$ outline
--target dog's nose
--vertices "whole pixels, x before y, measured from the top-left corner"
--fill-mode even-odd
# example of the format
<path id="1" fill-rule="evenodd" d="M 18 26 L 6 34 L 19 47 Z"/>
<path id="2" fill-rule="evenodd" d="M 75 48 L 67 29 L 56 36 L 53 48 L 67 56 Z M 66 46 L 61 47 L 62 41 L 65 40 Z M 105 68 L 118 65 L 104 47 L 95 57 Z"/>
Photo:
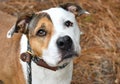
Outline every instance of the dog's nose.
<path id="1" fill-rule="evenodd" d="M 62 50 L 68 50 L 72 48 L 72 43 L 73 45 L 72 39 L 68 36 L 66 34 L 66 36 L 58 38 L 57 43 L 57 47 Z"/>

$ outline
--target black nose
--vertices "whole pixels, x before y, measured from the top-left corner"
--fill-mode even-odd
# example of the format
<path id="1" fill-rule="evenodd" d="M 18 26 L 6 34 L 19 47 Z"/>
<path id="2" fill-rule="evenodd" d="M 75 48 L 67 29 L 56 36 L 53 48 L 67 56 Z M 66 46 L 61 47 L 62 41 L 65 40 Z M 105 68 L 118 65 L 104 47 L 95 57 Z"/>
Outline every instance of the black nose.
<path id="1" fill-rule="evenodd" d="M 71 49 L 73 44 L 72 40 L 69 36 L 66 36 L 58 38 L 57 43 L 57 47 L 62 50 L 67 50 Z"/>

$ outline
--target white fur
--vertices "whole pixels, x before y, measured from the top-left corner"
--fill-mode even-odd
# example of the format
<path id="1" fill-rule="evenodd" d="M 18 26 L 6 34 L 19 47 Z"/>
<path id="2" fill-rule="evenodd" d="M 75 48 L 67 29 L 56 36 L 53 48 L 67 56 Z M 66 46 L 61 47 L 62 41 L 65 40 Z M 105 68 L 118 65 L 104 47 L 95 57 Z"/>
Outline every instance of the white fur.
<path id="1" fill-rule="evenodd" d="M 80 32 L 79 28 L 75 19 L 75 17 L 72 13 L 61 8 L 51 8 L 51 9 L 43 11 L 41 12 L 47 12 L 50 16 L 52 20 L 54 27 L 54 32 L 53 36 L 52 36 L 47 49 L 43 50 L 43 54 L 42 57 L 43 59 L 48 65 L 53 66 L 58 66 L 58 63 L 61 59 L 61 56 L 56 45 L 56 41 L 59 37 L 67 35 L 70 36 L 73 42 L 75 49 L 75 51 L 79 53 L 80 51 L 79 38 L 80 40 Z M 69 61 L 69 64 L 64 68 L 60 70 L 54 71 L 49 70 L 45 68 L 38 66 L 34 63 L 32 61 L 32 84 L 70 84 L 72 78 L 72 74 L 73 66 L 72 58 L 70 59 L 65 60 L 60 64 L 59 65 L 61 65 L 67 62 L 68 63 Z M 27 38 L 23 35 L 21 39 L 21 52 L 19 53 L 22 53 L 27 51 Z M 69 28 L 67 28 L 64 24 L 65 20 L 66 21 L 69 20 L 72 22 L 73 22 L 73 26 Z M 26 64 L 21 61 L 21 63 L 23 67 L 24 75 L 25 73 L 25 77 L 27 80 L 26 71 L 26 66 L 27 68 Z"/>
<path id="2" fill-rule="evenodd" d="M 9 31 L 7 33 L 7 38 L 11 38 L 13 36 L 15 28 L 15 25 L 13 25 Z"/>
<path id="3" fill-rule="evenodd" d="M 37 66 L 35 63 L 32 63 L 32 68 L 33 66 L 32 71 L 32 80 L 33 78 L 32 84 L 70 84 L 70 83 L 72 79 L 72 73 L 73 65 L 72 60 L 69 65 L 68 65 L 63 69 L 55 71 L 53 71 L 46 69 L 42 67 Z"/>
<path id="4" fill-rule="evenodd" d="M 20 54 L 21 54 L 27 51 L 27 41 L 28 43 L 27 37 L 23 34 L 21 38 L 20 45 L 21 50 L 20 48 Z M 20 62 L 22 66 L 24 74 L 25 79 L 27 80 L 27 66 L 26 62 L 23 62 L 20 58 Z M 27 84 L 27 81 L 26 82 Z"/>

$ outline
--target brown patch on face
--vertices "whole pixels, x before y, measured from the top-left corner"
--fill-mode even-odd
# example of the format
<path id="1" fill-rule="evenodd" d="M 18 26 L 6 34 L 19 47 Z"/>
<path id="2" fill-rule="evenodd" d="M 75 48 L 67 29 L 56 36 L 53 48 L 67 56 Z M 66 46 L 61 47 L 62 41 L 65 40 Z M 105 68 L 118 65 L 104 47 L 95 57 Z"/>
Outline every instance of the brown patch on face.
<path id="1" fill-rule="evenodd" d="M 53 25 L 50 19 L 51 18 L 49 18 L 45 16 L 41 18 L 40 18 L 37 23 L 36 26 L 32 32 L 30 32 L 29 37 L 30 44 L 33 51 L 35 55 L 40 56 L 42 55 L 43 50 L 47 48 L 49 44 L 49 42 L 53 33 L 54 29 L 53 30 Z M 42 36 L 37 35 L 38 31 L 42 30 L 41 29 L 45 31 L 46 33 L 46 35 Z"/>

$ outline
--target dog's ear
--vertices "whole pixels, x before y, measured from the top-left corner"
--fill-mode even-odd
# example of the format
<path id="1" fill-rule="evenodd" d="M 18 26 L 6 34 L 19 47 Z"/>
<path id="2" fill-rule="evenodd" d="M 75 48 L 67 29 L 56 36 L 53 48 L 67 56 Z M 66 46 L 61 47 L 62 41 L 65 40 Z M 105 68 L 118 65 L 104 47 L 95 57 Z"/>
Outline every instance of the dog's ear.
<path id="1" fill-rule="evenodd" d="M 90 13 L 83 9 L 78 5 L 74 3 L 66 3 L 59 6 L 66 10 L 72 12 L 75 16 L 79 16 L 83 14 L 90 14 Z"/>
<path id="2" fill-rule="evenodd" d="M 7 33 L 7 38 L 11 38 L 12 37 L 14 33 L 20 33 L 27 34 L 28 32 L 28 25 L 32 19 L 34 15 L 34 13 L 32 12 L 27 12 L 29 13 L 24 13 L 19 15 L 17 20 L 15 24 L 16 25 L 13 25 L 9 31 Z"/>

